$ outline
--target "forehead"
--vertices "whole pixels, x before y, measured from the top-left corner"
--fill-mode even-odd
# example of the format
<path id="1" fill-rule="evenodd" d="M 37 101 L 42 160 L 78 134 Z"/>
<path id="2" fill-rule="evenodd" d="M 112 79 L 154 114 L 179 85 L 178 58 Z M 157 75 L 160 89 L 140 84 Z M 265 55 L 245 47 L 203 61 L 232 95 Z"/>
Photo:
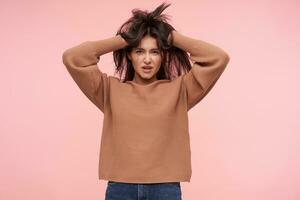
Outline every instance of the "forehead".
<path id="1" fill-rule="evenodd" d="M 156 49 L 158 50 L 157 42 L 155 38 L 149 36 L 146 36 L 141 40 L 140 44 L 135 48 L 138 49 L 152 50 Z"/>

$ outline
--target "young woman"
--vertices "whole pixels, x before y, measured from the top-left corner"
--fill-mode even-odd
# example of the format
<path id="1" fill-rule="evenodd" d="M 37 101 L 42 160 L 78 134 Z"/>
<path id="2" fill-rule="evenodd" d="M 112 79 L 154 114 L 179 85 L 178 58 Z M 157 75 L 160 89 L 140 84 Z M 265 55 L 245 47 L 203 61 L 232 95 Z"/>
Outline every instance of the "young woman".
<path id="1" fill-rule="evenodd" d="M 199 102 L 211 89 L 219 78 L 229 61 L 229 56 L 224 50 L 212 44 L 185 36 L 174 29 L 167 21 L 167 16 L 160 13 L 171 4 L 163 3 L 152 12 L 133 10 L 133 16 L 121 26 L 115 37 L 94 41 L 87 41 L 64 51 L 63 56 L 63 62 L 72 77 L 81 90 L 99 109 L 104 115 L 99 162 L 99 178 L 108 181 L 105 197 L 106 200 L 144 199 L 155 200 L 178 200 L 182 198 L 180 182 L 190 182 L 192 172 L 191 165 L 191 156 L 188 125 L 188 111 Z M 101 55 L 113 51 L 114 59 L 120 78 L 109 76 L 98 68 L 98 64 Z M 189 58 L 194 62 L 192 66 Z"/>

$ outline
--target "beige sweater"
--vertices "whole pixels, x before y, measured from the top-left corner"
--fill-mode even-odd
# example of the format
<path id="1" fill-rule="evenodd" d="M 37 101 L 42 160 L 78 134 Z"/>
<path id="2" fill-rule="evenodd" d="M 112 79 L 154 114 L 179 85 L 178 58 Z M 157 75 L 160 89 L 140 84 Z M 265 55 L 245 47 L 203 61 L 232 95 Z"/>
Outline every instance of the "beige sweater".
<path id="1" fill-rule="evenodd" d="M 158 80 L 147 85 L 143 85 L 132 81 L 122 82 L 117 78 L 100 71 L 97 64 L 101 56 L 113 49 L 125 47 L 120 40 L 124 41 L 119 35 L 105 40 L 87 41 L 68 49 L 64 51 L 62 58 L 63 62 L 73 79 L 82 91 L 100 110 L 104 115 L 100 149 L 98 175 L 100 179 L 131 183 L 186 182 L 190 182 L 192 172 L 190 142 L 188 124 L 188 111 L 200 101 L 211 89 L 219 78 L 229 61 L 229 55 L 220 48 L 204 41 L 192 39 L 176 33 L 173 45 L 188 51 L 193 62 L 193 67 L 189 72 L 172 80 Z"/>

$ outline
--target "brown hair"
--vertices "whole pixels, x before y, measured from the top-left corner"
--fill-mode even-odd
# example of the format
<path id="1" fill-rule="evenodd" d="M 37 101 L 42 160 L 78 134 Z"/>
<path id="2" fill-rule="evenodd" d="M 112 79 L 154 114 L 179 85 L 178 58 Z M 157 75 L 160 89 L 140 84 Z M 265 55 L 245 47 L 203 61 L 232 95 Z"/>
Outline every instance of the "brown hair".
<path id="1" fill-rule="evenodd" d="M 121 81 L 124 82 L 133 80 L 134 76 L 134 70 L 133 66 L 131 62 L 127 56 L 127 53 L 130 53 L 133 48 L 139 45 L 144 36 L 148 35 L 156 39 L 158 47 L 164 56 L 162 58 L 162 63 L 159 70 L 156 75 L 158 80 L 162 79 L 166 79 L 171 80 L 175 78 L 183 73 L 185 73 L 191 69 L 191 65 L 188 54 L 184 51 L 172 45 L 173 37 L 170 38 L 171 44 L 168 43 L 168 37 L 172 30 L 176 30 L 166 21 L 170 18 L 165 14 L 161 14 L 170 4 L 163 3 L 154 10 L 155 11 L 150 12 L 146 11 L 142 11 L 138 9 L 133 9 L 132 12 L 133 16 L 124 23 L 118 30 L 116 36 L 118 34 L 124 38 L 128 44 L 125 48 L 119 49 L 113 52 L 113 57 L 116 67 L 115 74 L 118 73 Z"/>

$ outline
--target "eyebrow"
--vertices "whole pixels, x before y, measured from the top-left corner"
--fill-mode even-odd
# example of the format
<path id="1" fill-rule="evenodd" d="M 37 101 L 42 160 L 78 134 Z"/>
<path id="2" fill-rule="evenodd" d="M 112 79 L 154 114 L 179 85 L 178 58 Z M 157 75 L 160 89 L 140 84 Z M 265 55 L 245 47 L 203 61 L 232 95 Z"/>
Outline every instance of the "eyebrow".
<path id="1" fill-rule="evenodd" d="M 134 49 L 139 50 L 145 50 L 143 48 L 137 47 Z M 160 50 L 157 48 L 152 48 L 154 49 L 149 49 L 152 50 Z"/>

